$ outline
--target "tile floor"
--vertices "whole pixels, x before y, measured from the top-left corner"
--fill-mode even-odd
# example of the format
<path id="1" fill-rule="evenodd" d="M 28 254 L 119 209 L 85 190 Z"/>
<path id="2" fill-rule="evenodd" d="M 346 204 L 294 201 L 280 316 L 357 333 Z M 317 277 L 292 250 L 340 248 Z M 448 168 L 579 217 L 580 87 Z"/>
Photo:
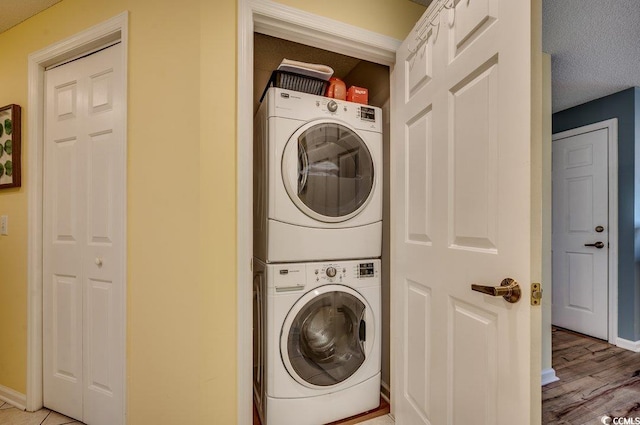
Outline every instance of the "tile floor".
<path id="1" fill-rule="evenodd" d="M 82 423 L 53 411 L 43 408 L 36 412 L 26 412 L 18 409 L 11 405 L 0 400 L 0 424 L 15 425 L 65 425 L 67 424 L 82 425 Z"/>
<path id="2" fill-rule="evenodd" d="M 26 412 L 18 409 L 9 404 L 0 400 L 0 424 L 13 425 L 83 425 L 82 423 L 53 411 L 44 408 L 36 412 Z M 360 423 L 359 425 L 394 425 L 395 423 L 393 419 L 389 414 Z"/>
<path id="3" fill-rule="evenodd" d="M 390 415 L 385 415 L 380 417 L 379 417 L 363 422 L 362 422 L 358 425 L 394 425 L 395 423 L 393 419 Z"/>

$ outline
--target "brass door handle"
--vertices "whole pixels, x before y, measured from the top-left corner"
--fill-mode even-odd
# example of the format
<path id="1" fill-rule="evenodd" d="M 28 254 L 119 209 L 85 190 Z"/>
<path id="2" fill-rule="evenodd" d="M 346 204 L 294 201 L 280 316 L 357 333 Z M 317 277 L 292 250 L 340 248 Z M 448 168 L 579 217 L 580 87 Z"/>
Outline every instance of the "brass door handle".
<path id="1" fill-rule="evenodd" d="M 510 303 L 514 303 L 518 302 L 521 297 L 521 290 L 518 283 L 514 279 L 508 278 L 504 278 L 499 287 L 487 286 L 472 284 L 471 286 L 473 291 L 481 292 L 481 293 L 493 296 L 502 296 L 506 301 Z"/>
<path id="2" fill-rule="evenodd" d="M 599 249 L 601 249 L 605 246 L 603 242 L 599 241 L 598 242 L 591 244 L 584 244 L 585 247 L 595 247 Z"/>

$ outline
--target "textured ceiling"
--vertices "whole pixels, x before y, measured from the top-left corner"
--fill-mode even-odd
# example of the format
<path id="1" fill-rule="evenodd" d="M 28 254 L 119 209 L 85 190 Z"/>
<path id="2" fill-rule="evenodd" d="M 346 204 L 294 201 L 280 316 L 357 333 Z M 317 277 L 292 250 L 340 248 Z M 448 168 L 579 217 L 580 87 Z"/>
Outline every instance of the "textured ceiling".
<path id="1" fill-rule="evenodd" d="M 552 69 L 553 111 L 555 112 L 605 96 L 633 86 L 640 86 L 640 0 L 543 0 L 543 50 L 552 55 Z"/>
<path id="2" fill-rule="evenodd" d="M 53 5 L 59 2 L 61 0 L 0 0 L 0 33 L 5 31 L 25 20 L 31 17 Z"/>

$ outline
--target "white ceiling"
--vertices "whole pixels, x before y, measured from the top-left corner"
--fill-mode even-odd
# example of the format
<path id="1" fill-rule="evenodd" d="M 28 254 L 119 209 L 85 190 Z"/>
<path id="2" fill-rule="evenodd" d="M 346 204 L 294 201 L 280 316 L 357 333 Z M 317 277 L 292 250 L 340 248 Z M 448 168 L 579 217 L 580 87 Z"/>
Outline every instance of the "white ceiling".
<path id="1" fill-rule="evenodd" d="M 552 55 L 552 69 L 553 111 L 555 112 L 605 96 L 633 86 L 640 86 L 640 0 L 543 0 L 543 50 Z"/>
<path id="2" fill-rule="evenodd" d="M 0 33 L 5 31 L 25 20 L 48 8 L 62 0 L 0 0 Z"/>

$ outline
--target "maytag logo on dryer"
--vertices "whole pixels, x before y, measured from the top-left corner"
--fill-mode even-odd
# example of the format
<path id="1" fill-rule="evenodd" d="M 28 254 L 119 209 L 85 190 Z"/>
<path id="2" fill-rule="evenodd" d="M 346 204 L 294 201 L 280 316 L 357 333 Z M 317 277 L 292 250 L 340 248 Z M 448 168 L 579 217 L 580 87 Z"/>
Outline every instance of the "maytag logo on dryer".
<path id="1" fill-rule="evenodd" d="M 301 97 L 296 95 L 285 92 L 281 92 L 280 95 L 282 98 L 289 99 L 301 99 Z"/>

